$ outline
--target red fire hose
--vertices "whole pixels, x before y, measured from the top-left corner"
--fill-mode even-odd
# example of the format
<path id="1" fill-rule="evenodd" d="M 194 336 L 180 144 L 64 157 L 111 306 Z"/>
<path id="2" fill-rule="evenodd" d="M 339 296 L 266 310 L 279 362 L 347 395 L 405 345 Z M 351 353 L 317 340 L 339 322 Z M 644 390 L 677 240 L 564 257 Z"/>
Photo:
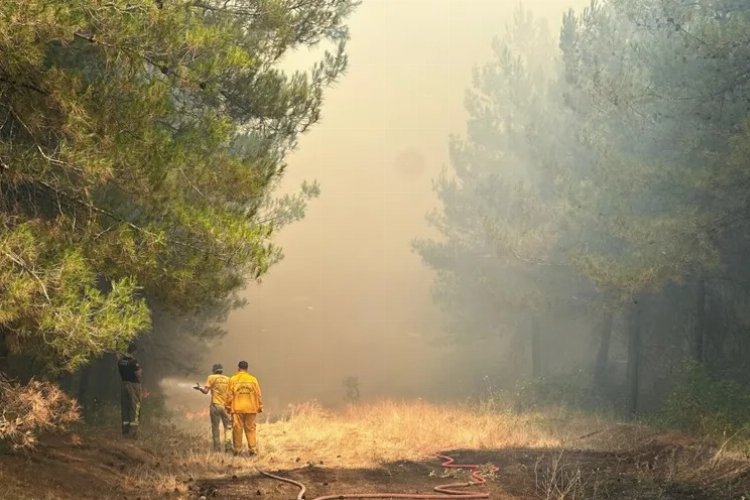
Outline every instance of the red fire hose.
<path id="1" fill-rule="evenodd" d="M 485 484 L 486 480 L 478 464 L 455 464 L 454 458 L 444 455 L 436 455 L 443 460 L 441 465 L 445 468 L 456 468 L 472 470 L 471 477 L 473 481 L 439 485 L 432 489 L 440 494 L 378 493 L 360 493 L 319 496 L 312 500 L 332 500 L 355 499 L 387 499 L 391 498 L 410 499 L 489 499 L 489 493 L 470 493 L 453 489 L 454 488 L 462 488 Z M 294 485 L 300 489 L 296 500 L 305 500 L 306 486 L 300 482 L 259 470 L 259 473 L 267 477 Z M 497 467 L 493 465 L 492 472 L 499 471 Z"/>

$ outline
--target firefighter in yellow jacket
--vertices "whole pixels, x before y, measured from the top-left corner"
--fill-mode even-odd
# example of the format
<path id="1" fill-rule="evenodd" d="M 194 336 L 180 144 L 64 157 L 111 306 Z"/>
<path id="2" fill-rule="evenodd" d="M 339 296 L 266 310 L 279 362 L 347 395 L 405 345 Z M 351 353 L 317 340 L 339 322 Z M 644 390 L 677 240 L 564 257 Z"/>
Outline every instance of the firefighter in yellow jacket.
<path id="1" fill-rule="evenodd" d="M 247 372 L 248 366 L 247 361 L 239 361 L 237 373 L 231 377 L 228 384 L 227 397 L 225 404 L 227 412 L 232 415 L 232 422 L 234 455 L 238 455 L 242 449 L 243 439 L 243 431 L 247 440 L 250 455 L 255 455 L 257 451 L 256 430 L 256 413 L 262 413 L 263 407 L 260 387 L 256 378 Z"/>
<path id="2" fill-rule="evenodd" d="M 212 433 L 213 447 L 213 451 L 221 451 L 222 442 L 225 442 L 225 451 L 232 451 L 231 439 L 232 425 L 231 418 L 225 408 L 226 404 L 229 378 L 223 374 L 223 366 L 217 362 L 212 368 L 212 374 L 208 376 L 207 380 L 204 386 L 197 384 L 194 388 L 205 394 L 211 393 L 211 403 L 209 409 Z M 221 439 L 221 432 L 220 425 L 223 425 L 224 439 Z"/>

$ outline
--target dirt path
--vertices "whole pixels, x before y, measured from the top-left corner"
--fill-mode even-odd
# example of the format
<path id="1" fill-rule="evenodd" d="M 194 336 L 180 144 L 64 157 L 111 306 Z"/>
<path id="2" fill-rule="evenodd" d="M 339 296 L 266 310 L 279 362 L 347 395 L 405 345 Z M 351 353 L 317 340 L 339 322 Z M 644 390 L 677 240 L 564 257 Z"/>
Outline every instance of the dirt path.
<path id="1" fill-rule="evenodd" d="M 718 493 L 711 485 L 672 480 L 661 474 L 658 454 L 653 454 L 650 458 L 631 455 L 590 451 L 575 451 L 516 449 L 512 450 L 462 451 L 447 452 L 459 462 L 492 463 L 500 467 L 500 472 L 483 487 L 472 487 L 472 491 L 488 492 L 493 500 L 563 498 L 693 500 L 714 500 L 718 498 L 742 498 L 737 487 L 737 497 L 730 492 Z M 335 469 L 317 465 L 272 472 L 304 483 L 308 489 L 307 498 L 337 494 L 377 492 L 406 493 L 433 493 L 433 487 L 440 484 L 468 480 L 468 474 L 458 472 L 445 474 L 439 460 L 423 462 L 400 461 L 386 464 L 376 469 Z M 294 486 L 273 480 L 254 473 L 248 475 L 198 481 L 191 491 L 191 498 L 242 499 L 254 498 L 295 499 L 298 491 Z"/>
<path id="2" fill-rule="evenodd" d="M 442 484 L 469 480 L 467 474 L 458 472 L 443 477 L 439 462 L 429 463 L 403 461 L 388 464 L 376 469 L 332 469 L 319 466 L 309 466 L 297 469 L 273 472 L 303 483 L 307 488 L 306 498 L 337 494 L 378 492 L 426 494 L 434 492 L 432 487 Z M 227 499 L 265 498 L 278 499 L 295 499 L 299 489 L 291 485 L 254 474 L 243 477 L 238 477 L 217 481 L 202 481 L 198 483 L 197 494 L 208 498 Z M 491 480 L 486 485 L 468 488 L 466 492 L 491 492 L 491 498 L 499 500 L 518 498 L 505 492 L 500 482 Z"/>
<path id="3" fill-rule="evenodd" d="M 225 456 L 204 454 L 214 465 L 213 469 L 199 469 L 184 460 L 184 448 L 146 450 L 140 444 L 122 439 L 114 432 L 79 437 L 74 434 L 45 440 L 38 450 L 30 454 L 0 455 L 0 499 L 95 499 L 142 500 L 167 498 L 187 500 L 210 499 L 254 499 L 293 500 L 299 491 L 293 486 L 258 475 L 255 460 L 250 458 L 234 459 L 224 465 Z M 627 451 L 566 450 L 535 448 L 507 448 L 492 450 L 444 450 L 459 463 L 496 464 L 500 471 L 483 486 L 470 490 L 488 492 L 493 500 L 571 499 L 708 500 L 750 498 L 750 471 L 747 460 L 713 460 L 715 450 L 664 438 Z M 469 480 L 466 472 L 442 469 L 441 460 L 436 459 L 421 461 L 394 461 L 370 468 L 345 468 L 318 461 L 304 466 L 268 471 L 305 483 L 308 500 L 323 495 L 375 492 L 410 493 L 431 493 L 436 485 Z"/>

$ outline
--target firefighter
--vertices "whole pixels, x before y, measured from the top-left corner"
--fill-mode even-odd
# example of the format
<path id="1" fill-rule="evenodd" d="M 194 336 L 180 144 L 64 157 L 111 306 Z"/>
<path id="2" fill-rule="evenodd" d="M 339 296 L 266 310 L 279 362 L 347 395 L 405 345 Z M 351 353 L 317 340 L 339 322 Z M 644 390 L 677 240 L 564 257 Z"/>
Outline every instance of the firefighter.
<path id="1" fill-rule="evenodd" d="M 209 407 L 213 445 L 213 451 L 221 451 L 221 443 L 224 442 L 225 451 L 230 452 L 232 448 L 231 440 L 232 426 L 231 418 L 224 407 L 226 403 L 229 377 L 223 374 L 223 366 L 218 363 L 212 366 L 212 374 L 208 376 L 207 380 L 204 386 L 197 384 L 195 388 L 205 394 L 211 393 L 211 402 Z M 223 424 L 223 435 L 224 439 L 219 438 L 221 435 L 220 428 Z"/>
<path id="2" fill-rule="evenodd" d="M 257 379 L 247 372 L 248 366 L 247 361 L 239 361 L 237 373 L 231 377 L 228 384 L 227 399 L 225 405 L 227 412 L 231 413 L 233 421 L 232 425 L 233 433 L 233 450 L 236 456 L 241 452 L 243 443 L 243 432 L 247 440 L 250 455 L 257 455 L 256 426 L 256 415 L 263 412 L 263 406 L 260 387 Z"/>
<path id="3" fill-rule="evenodd" d="M 126 354 L 122 355 L 118 360 L 118 368 L 121 380 L 121 405 L 122 435 L 137 438 L 137 432 L 139 424 L 140 416 L 142 392 L 141 384 L 142 378 L 142 371 L 138 362 L 135 357 L 137 350 L 135 345 L 131 344 L 128 349 Z"/>

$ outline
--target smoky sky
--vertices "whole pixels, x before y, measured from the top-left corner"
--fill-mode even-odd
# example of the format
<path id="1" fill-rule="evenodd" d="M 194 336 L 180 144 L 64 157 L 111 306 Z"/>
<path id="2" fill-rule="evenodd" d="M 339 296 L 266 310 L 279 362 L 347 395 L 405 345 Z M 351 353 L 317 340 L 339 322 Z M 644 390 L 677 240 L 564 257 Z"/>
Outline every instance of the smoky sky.
<path id="1" fill-rule="evenodd" d="M 440 312 L 431 297 L 432 274 L 411 249 L 412 239 L 432 235 L 424 216 L 437 205 L 431 182 L 447 166 L 449 137 L 465 131 L 464 95 L 471 82 L 472 68 L 490 60 L 492 38 L 501 35 L 519 4 L 512 0 L 366 0 L 350 18 L 349 70 L 326 94 L 321 122 L 300 140 L 298 149 L 290 156 L 282 191 L 293 191 L 306 179 L 319 181 L 322 195 L 310 203 L 305 219 L 282 230 L 276 238 L 286 257 L 258 284 L 252 284 L 244 293 L 249 305 L 232 313 L 227 323 L 228 335 L 206 355 L 206 369 L 219 360 L 232 370 L 240 359 L 246 359 L 262 384 L 267 404 L 274 409 L 289 402 L 313 399 L 335 404 L 344 398 L 343 378 L 358 376 L 363 397 L 452 397 L 461 392 L 450 361 L 458 346 L 440 341 Z M 584 0 L 524 0 L 522 6 L 545 18 L 554 34 L 564 11 L 571 7 L 579 9 L 588 3 Z M 286 64 L 305 65 L 315 54 L 294 54 Z M 481 358 L 475 358 L 467 372 L 481 374 Z"/>

